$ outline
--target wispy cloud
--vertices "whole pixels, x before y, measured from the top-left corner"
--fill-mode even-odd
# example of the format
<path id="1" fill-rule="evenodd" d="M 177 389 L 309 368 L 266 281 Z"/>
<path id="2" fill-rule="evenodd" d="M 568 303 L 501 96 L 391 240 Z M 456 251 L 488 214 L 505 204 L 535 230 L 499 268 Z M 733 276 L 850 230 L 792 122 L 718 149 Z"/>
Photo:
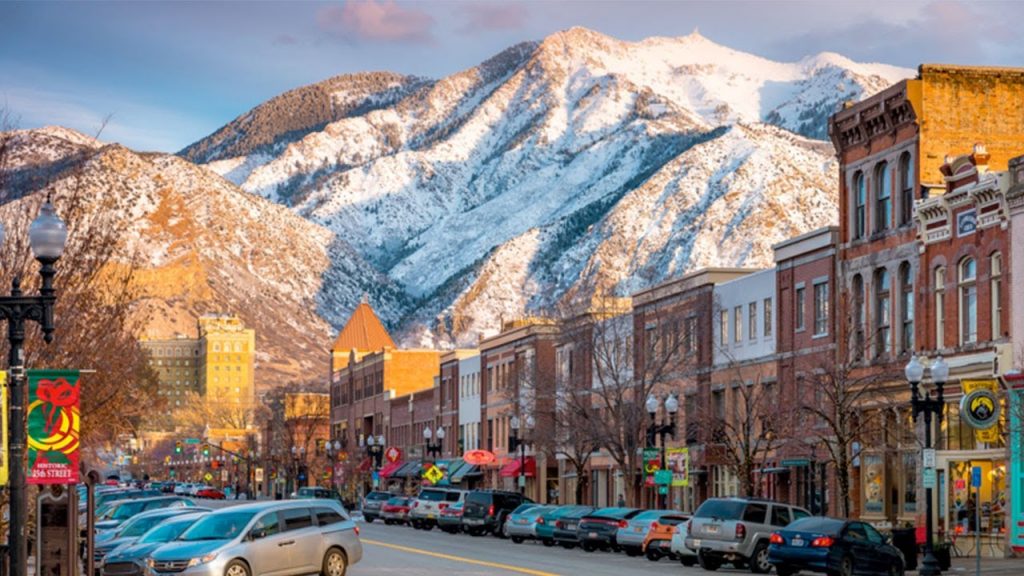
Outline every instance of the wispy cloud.
<path id="1" fill-rule="evenodd" d="M 316 18 L 318 27 L 322 30 L 339 38 L 351 41 L 401 42 L 415 44 L 435 44 L 433 33 L 435 21 L 431 15 L 416 8 L 406 8 L 392 0 L 350 0 L 343 5 L 328 6 L 318 11 Z"/>
<path id="2" fill-rule="evenodd" d="M 524 28 L 527 23 L 529 14 L 525 3 L 508 2 L 472 2 L 461 5 L 456 11 L 457 15 L 465 20 L 464 24 L 458 28 L 457 32 L 465 34 L 472 34 L 482 31 L 505 30 L 515 30 Z"/>

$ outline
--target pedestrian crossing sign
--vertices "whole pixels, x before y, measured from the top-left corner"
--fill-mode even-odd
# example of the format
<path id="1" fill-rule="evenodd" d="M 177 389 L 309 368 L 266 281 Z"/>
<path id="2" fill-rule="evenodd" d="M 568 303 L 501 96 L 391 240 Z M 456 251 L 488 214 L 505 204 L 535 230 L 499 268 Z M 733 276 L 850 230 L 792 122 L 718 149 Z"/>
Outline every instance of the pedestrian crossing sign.
<path id="1" fill-rule="evenodd" d="M 444 474 L 436 465 L 431 465 L 423 474 L 423 478 L 427 479 L 431 484 L 436 484 L 443 478 Z"/>

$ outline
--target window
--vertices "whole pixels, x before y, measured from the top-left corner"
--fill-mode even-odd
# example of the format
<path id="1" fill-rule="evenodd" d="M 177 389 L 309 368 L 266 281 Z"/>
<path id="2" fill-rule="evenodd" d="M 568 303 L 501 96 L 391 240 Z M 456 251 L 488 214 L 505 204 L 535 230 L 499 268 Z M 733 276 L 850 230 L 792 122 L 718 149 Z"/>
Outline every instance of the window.
<path id="1" fill-rule="evenodd" d="M 767 516 L 767 505 L 762 503 L 754 503 L 752 502 L 747 504 L 746 508 L 743 515 L 743 521 L 758 524 L 764 524 Z"/>
<path id="2" fill-rule="evenodd" d="M 789 508 L 784 506 L 774 505 L 772 506 L 771 523 L 773 526 L 784 527 L 789 524 L 791 520 Z"/>
<path id="3" fill-rule="evenodd" d="M 724 390 L 718 390 L 713 392 L 712 401 L 713 399 L 713 405 L 712 407 L 716 418 L 724 421 L 725 415 Z"/>
<path id="4" fill-rule="evenodd" d="M 251 532 L 262 534 L 264 537 L 279 533 L 279 521 L 277 511 L 266 514 L 256 521 Z"/>
<path id="5" fill-rule="evenodd" d="M 289 531 L 300 530 L 312 526 L 313 523 L 309 508 L 293 508 L 280 511 L 284 522 L 284 531 Z"/>
<path id="6" fill-rule="evenodd" d="M 935 269 L 934 275 L 935 295 L 935 316 L 936 348 L 940 349 L 944 348 L 945 334 L 945 300 L 944 296 L 945 280 L 945 267 L 940 266 Z"/>
<path id="7" fill-rule="evenodd" d="M 827 334 L 828 328 L 829 300 L 828 302 L 828 282 L 820 282 L 814 285 L 814 335 L 818 336 Z"/>
<path id="8" fill-rule="evenodd" d="M 976 261 L 969 257 L 962 260 L 959 267 L 960 313 L 960 340 L 961 344 L 973 343 L 977 341 L 977 298 L 976 275 Z"/>
<path id="9" fill-rule="evenodd" d="M 891 284 L 888 271 L 884 269 L 878 269 L 875 275 L 876 304 L 875 309 L 876 339 L 876 355 L 880 356 L 891 353 L 891 337 L 890 296 Z"/>
<path id="10" fill-rule="evenodd" d="M 772 298 L 766 298 L 763 302 L 764 318 L 763 333 L 765 337 L 770 337 L 772 333 Z"/>
<path id="11" fill-rule="evenodd" d="M 318 507 L 313 509 L 313 512 L 317 520 L 317 524 L 320 526 L 325 526 L 345 521 L 341 514 L 334 510 L 326 507 Z"/>
<path id="12" fill-rule="evenodd" d="M 899 176 L 900 198 L 900 224 L 904 225 L 909 223 L 911 219 L 913 209 L 914 187 L 914 175 L 913 160 L 910 152 L 905 152 L 900 159 Z"/>
<path id="13" fill-rule="evenodd" d="M 738 343 L 742 340 L 742 332 L 743 334 L 742 325 L 743 320 L 742 317 L 742 306 L 736 306 L 733 311 L 734 329 L 733 337 L 734 341 Z"/>
<path id="14" fill-rule="evenodd" d="M 796 298 L 795 307 L 795 329 L 798 331 L 805 330 L 805 324 L 804 314 L 805 304 L 805 289 L 802 285 L 796 288 L 795 294 Z"/>
<path id="15" fill-rule="evenodd" d="M 853 235 L 854 239 L 863 238 L 865 234 L 866 214 L 866 184 L 864 176 L 862 172 L 857 172 L 854 177 L 855 202 L 853 228 Z"/>
<path id="16" fill-rule="evenodd" d="M 749 330 L 748 338 L 751 340 L 755 340 L 757 335 L 756 325 L 757 326 L 757 302 L 751 302 L 748 306 L 748 332 Z"/>
<path id="17" fill-rule="evenodd" d="M 876 170 L 875 189 L 876 196 L 875 223 L 875 231 L 883 231 L 887 229 L 891 226 L 891 221 L 892 185 L 890 171 L 887 163 L 883 162 Z"/>
<path id="18" fill-rule="evenodd" d="M 697 329 L 697 317 L 690 317 L 686 319 L 685 330 L 685 342 L 687 353 L 693 353 L 697 351 L 697 339 L 696 335 Z"/>
<path id="19" fill-rule="evenodd" d="M 909 263 L 904 262 L 901 266 L 900 270 L 901 300 L 900 298 L 901 317 L 901 328 L 900 347 L 901 351 L 906 352 L 913 351 L 914 347 L 914 308 L 913 275 Z"/>
<path id="20" fill-rule="evenodd" d="M 720 310 L 720 335 L 719 337 L 720 345 L 725 346 L 728 341 L 728 310 Z"/>
<path id="21" fill-rule="evenodd" d="M 990 257 L 990 287 L 991 309 L 991 340 L 999 339 L 1002 335 L 1001 319 L 1002 309 L 1002 301 L 1003 297 L 1002 290 L 1001 271 L 1002 267 L 1001 256 L 1000 252 L 995 252 Z"/>
<path id="22" fill-rule="evenodd" d="M 862 524 L 858 523 L 851 523 L 848 527 L 845 534 L 846 539 L 856 541 L 863 542 L 867 541 L 867 536 Z"/>

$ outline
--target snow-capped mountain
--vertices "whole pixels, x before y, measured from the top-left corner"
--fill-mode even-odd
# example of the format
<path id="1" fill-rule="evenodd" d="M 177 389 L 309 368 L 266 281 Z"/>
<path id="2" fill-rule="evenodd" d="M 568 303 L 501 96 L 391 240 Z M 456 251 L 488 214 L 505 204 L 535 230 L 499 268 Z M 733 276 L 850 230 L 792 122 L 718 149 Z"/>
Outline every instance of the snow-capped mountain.
<path id="1" fill-rule="evenodd" d="M 627 43 L 578 27 L 534 43 L 518 44 L 476 67 L 436 81 L 390 76 L 369 83 L 363 76 L 339 77 L 303 90 L 318 94 L 319 101 L 363 102 L 328 115 L 302 98 L 283 108 L 270 101 L 181 152 L 257 195 L 291 207 L 296 213 L 330 230 L 412 299 L 402 321 L 407 341 L 468 343 L 499 328 L 499 319 L 545 309 L 568 295 L 607 291 L 621 295 L 703 265 L 769 266 L 771 244 L 836 220 L 835 165 L 831 148 L 824 140 L 827 118 L 846 101 L 861 99 L 914 72 L 882 64 L 861 64 L 828 52 L 786 64 L 729 49 L 697 34 Z M 315 117 L 302 128 L 281 124 L 285 115 Z M 233 135 L 263 133 L 258 142 L 243 144 Z"/>

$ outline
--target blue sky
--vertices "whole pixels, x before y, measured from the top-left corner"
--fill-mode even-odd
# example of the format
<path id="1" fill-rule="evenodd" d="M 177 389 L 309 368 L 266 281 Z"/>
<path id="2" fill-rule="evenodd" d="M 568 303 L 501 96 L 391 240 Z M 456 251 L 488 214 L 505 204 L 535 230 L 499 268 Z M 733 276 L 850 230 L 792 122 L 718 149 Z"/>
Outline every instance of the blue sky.
<path id="1" fill-rule="evenodd" d="M 87 2 L 0 2 L 0 104 L 11 110 L 25 129 L 55 123 L 93 134 L 109 116 L 102 138 L 145 150 L 175 151 L 206 135 L 257 104 L 284 91 L 342 73 L 379 69 L 438 78 L 471 66 L 519 41 L 540 39 L 552 32 L 578 24 L 628 41 L 656 35 L 681 37 L 698 27 L 703 35 L 723 45 L 779 60 L 793 60 L 823 51 L 835 51 L 859 61 L 875 61 L 910 67 L 926 62 L 990 65 L 1024 65 L 1024 44 L 1013 28 L 1024 16 L 1024 3 L 939 1 L 781 2 L 704 2 L 420 1 L 368 0 L 364 1 L 223 3 Z"/>

